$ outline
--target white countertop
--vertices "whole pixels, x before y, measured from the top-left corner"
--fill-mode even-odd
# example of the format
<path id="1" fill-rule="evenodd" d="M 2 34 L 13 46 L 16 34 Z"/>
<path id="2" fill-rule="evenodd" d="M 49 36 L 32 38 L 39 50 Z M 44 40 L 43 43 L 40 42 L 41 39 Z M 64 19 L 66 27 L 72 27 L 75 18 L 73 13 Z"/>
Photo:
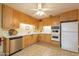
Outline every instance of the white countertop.
<path id="1" fill-rule="evenodd" d="M 39 33 L 37 32 L 35 33 L 23 33 L 15 35 L 11 35 L 11 36 L 7 34 L 8 35 L 3 35 L 3 37 L 10 38 L 15 37 L 28 35 L 39 34 L 50 34 L 52 33 L 48 33 L 40 32 Z"/>
<path id="2" fill-rule="evenodd" d="M 6 31 L 0 30 L 0 37 L 10 38 L 20 36 L 30 35 L 37 34 L 50 34 L 52 33 L 44 32 L 34 32 L 28 33 L 23 30 L 21 31 L 22 30 L 18 30 L 18 34 L 16 35 L 11 35 L 11 37 L 8 33 L 8 31 Z"/>
<path id="3" fill-rule="evenodd" d="M 32 33 L 25 33 L 27 34 L 23 34 L 11 35 L 12 36 L 8 35 L 3 35 L 3 37 L 9 38 L 21 36 L 30 35 L 32 35 Z"/>

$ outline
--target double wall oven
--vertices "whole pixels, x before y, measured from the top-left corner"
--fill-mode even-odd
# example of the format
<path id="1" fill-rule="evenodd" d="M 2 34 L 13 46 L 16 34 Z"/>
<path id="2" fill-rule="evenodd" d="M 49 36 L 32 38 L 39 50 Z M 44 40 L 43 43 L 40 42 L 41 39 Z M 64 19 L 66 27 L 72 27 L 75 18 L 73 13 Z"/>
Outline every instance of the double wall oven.
<path id="1" fill-rule="evenodd" d="M 51 40 L 58 41 L 60 41 L 60 25 L 56 25 L 58 26 L 52 26 L 51 29 L 52 31 Z"/>

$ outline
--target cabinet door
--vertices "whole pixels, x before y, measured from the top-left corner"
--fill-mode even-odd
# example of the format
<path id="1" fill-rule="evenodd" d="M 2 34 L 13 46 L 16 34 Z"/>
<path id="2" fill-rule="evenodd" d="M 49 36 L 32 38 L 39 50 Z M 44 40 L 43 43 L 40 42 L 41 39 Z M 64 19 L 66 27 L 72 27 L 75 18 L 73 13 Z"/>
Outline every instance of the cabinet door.
<path id="1" fill-rule="evenodd" d="M 9 45 L 10 43 L 8 38 L 3 37 L 3 50 L 4 54 L 8 56 L 10 51 L 9 49 Z"/>
<path id="2" fill-rule="evenodd" d="M 20 20 L 19 12 L 15 10 L 13 10 L 13 27 L 14 29 L 19 28 Z"/>
<path id="3" fill-rule="evenodd" d="M 69 11 L 61 14 L 60 19 L 62 21 L 68 21 L 77 20 L 77 16 L 78 10 L 71 10 L 73 11 Z"/>
<path id="4" fill-rule="evenodd" d="M 33 35 L 28 35 L 28 45 L 32 45 L 34 40 L 33 39 Z"/>
<path id="5" fill-rule="evenodd" d="M 2 26 L 1 27 L 2 18 L 2 4 L 0 4 L 0 29 Z"/>
<path id="6" fill-rule="evenodd" d="M 5 5 L 3 5 L 3 29 L 11 29 L 12 27 L 13 14 L 13 9 Z"/>
<path id="7" fill-rule="evenodd" d="M 49 34 L 43 34 L 39 35 L 39 40 L 38 41 L 47 43 L 51 43 L 51 35 Z"/>
<path id="8" fill-rule="evenodd" d="M 26 39 L 24 35 L 22 42 L 22 47 L 25 48 L 26 46 L 25 41 Z"/>
<path id="9" fill-rule="evenodd" d="M 32 40 L 33 44 L 37 42 L 37 38 L 38 36 L 39 35 L 35 34 L 32 36 Z"/>
<path id="10" fill-rule="evenodd" d="M 23 48 L 24 48 L 33 44 L 37 42 L 37 35 L 27 35 L 23 37 Z"/>
<path id="11" fill-rule="evenodd" d="M 33 43 L 33 35 L 30 35 L 28 36 L 29 44 L 30 45 L 34 44 Z"/>
<path id="12" fill-rule="evenodd" d="M 54 26 L 61 24 L 60 23 L 60 16 L 58 14 L 56 17 L 55 15 L 52 19 L 52 23 L 51 21 L 53 27 Z"/>
<path id="13" fill-rule="evenodd" d="M 49 34 L 45 35 L 45 37 L 46 41 L 44 42 L 50 43 L 51 41 L 51 36 L 52 35 Z"/>
<path id="14" fill-rule="evenodd" d="M 20 19 L 19 12 L 5 5 L 3 5 L 3 29 L 7 29 L 5 30 L 11 29 L 15 29 L 19 28 L 19 22 L 20 24 L 19 19 Z"/>
<path id="15" fill-rule="evenodd" d="M 28 41 L 28 45 L 31 45 L 37 42 L 37 35 L 28 35 L 27 37 Z"/>
<path id="16" fill-rule="evenodd" d="M 29 41 L 30 43 L 29 38 L 28 36 L 24 36 L 23 39 L 23 48 L 25 48 L 29 46 L 30 45 Z"/>

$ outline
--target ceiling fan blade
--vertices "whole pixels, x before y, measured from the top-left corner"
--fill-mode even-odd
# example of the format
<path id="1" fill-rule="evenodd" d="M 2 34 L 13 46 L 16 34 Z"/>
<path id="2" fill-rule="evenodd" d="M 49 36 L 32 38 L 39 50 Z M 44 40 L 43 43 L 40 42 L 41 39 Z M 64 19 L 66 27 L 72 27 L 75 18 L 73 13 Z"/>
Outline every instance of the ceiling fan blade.
<path id="1" fill-rule="evenodd" d="M 38 9 L 29 9 L 32 11 L 38 11 Z"/>
<path id="2" fill-rule="evenodd" d="M 38 3 L 38 9 L 42 9 L 42 4 L 40 3 Z"/>
<path id="3" fill-rule="evenodd" d="M 45 11 L 52 11 L 52 9 L 51 9 L 50 9 L 45 8 L 41 10 Z"/>

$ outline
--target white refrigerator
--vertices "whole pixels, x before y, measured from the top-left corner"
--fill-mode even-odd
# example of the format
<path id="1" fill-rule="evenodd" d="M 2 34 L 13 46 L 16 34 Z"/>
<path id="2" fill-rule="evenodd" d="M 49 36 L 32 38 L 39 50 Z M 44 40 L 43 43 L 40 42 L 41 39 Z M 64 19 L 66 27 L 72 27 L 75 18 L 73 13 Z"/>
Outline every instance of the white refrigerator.
<path id="1" fill-rule="evenodd" d="M 61 47 L 62 49 L 74 52 L 78 52 L 78 22 L 62 22 L 61 25 Z"/>

